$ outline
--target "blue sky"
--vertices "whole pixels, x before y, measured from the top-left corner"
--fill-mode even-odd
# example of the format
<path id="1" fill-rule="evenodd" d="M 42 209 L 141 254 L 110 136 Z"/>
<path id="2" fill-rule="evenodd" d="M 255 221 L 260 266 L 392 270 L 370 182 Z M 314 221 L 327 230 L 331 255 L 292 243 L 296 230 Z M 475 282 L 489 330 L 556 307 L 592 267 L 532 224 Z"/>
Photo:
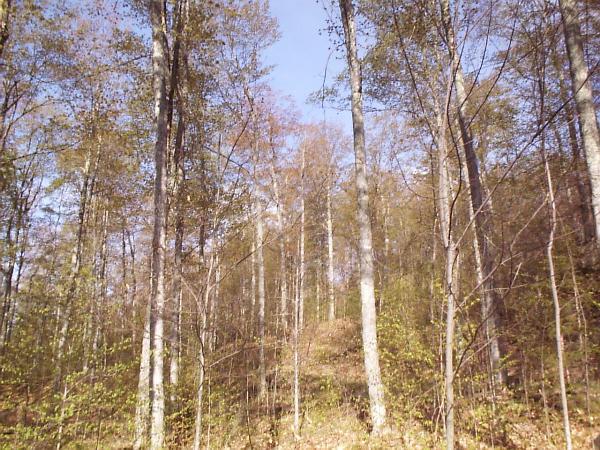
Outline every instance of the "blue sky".
<path id="1" fill-rule="evenodd" d="M 270 8 L 273 16 L 278 19 L 281 39 L 265 52 L 265 62 L 275 66 L 270 77 L 271 86 L 285 95 L 291 96 L 307 121 L 323 121 L 323 111 L 320 105 L 306 103 L 308 96 L 321 88 L 326 67 L 327 67 L 327 82 L 330 83 L 334 76 L 345 69 L 341 52 L 334 52 L 329 59 L 329 66 L 327 62 L 330 53 L 331 41 L 325 30 L 327 16 L 321 0 L 270 0 Z M 340 112 L 330 109 L 326 109 L 326 121 L 342 123 L 347 131 L 351 129 L 351 117 L 349 112 Z"/>

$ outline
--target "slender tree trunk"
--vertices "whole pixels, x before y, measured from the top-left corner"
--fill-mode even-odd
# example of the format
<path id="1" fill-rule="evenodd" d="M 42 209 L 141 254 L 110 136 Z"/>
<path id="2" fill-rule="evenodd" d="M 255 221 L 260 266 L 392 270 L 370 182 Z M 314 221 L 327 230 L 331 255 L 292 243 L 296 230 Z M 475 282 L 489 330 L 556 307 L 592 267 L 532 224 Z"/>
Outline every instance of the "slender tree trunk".
<path id="1" fill-rule="evenodd" d="M 265 399 L 267 392 L 265 353 L 265 272 L 263 248 L 264 247 L 263 210 L 261 200 L 257 198 L 255 201 L 256 221 L 257 267 L 258 281 L 258 323 L 259 345 L 259 397 Z"/>
<path id="2" fill-rule="evenodd" d="M 575 267 L 570 249 L 568 249 L 574 295 L 577 317 L 579 336 L 580 349 L 583 355 L 584 361 L 584 373 L 585 395 L 585 403 L 588 420 L 591 418 L 590 403 L 590 391 L 589 368 L 589 357 L 587 339 L 587 321 L 581 300 L 577 279 L 575 271 Z"/>
<path id="3" fill-rule="evenodd" d="M 389 229 L 389 201 L 388 197 L 382 194 L 382 203 L 384 204 L 383 231 L 384 243 L 383 262 L 381 282 L 380 290 L 379 309 L 380 313 L 382 310 L 385 299 L 385 290 L 388 279 L 389 267 L 389 252 L 390 248 Z"/>
<path id="4" fill-rule="evenodd" d="M 544 150 L 542 150 L 546 175 L 548 191 L 548 199 L 550 210 L 550 228 L 546 252 L 548 262 L 549 278 L 554 308 L 556 344 L 558 364 L 558 373 L 560 389 L 563 418 L 563 426 L 567 450 L 571 450 L 572 446 L 567 397 L 565 379 L 565 371 L 563 359 L 563 354 L 561 328 L 561 322 L 560 305 L 557 291 L 555 270 L 553 258 L 553 248 L 557 219 L 556 205 L 554 196 L 552 179 L 547 159 Z"/>
<path id="5" fill-rule="evenodd" d="M 454 30 L 450 14 L 449 0 L 440 0 L 441 15 L 446 39 L 446 43 L 450 57 L 458 107 L 458 115 L 461 138 L 467 169 L 469 185 L 471 206 L 475 215 L 474 227 L 479 247 L 479 256 L 481 263 L 482 281 L 482 313 L 490 348 L 489 353 L 493 370 L 495 383 L 503 387 L 506 383 L 506 377 L 501 365 L 502 354 L 497 330 L 499 321 L 497 295 L 494 284 L 494 256 L 491 243 L 492 221 L 489 201 L 484 202 L 484 193 L 480 175 L 479 163 L 474 146 L 474 140 L 469 125 L 469 120 L 467 116 L 468 101 L 459 53 L 457 52 Z"/>
<path id="6" fill-rule="evenodd" d="M 147 447 L 147 439 L 149 428 L 150 406 L 151 364 L 151 332 L 152 326 L 151 322 L 152 318 L 151 303 L 149 300 L 146 309 L 142 340 L 139 375 L 138 382 L 137 399 L 134 424 L 135 424 L 135 431 L 133 447 L 135 450 L 139 450 Z"/>
<path id="7" fill-rule="evenodd" d="M 302 276 L 300 273 L 301 270 L 297 267 L 296 272 L 296 291 L 294 297 L 294 312 L 293 335 L 293 355 L 294 359 L 293 363 L 294 367 L 293 380 L 293 393 L 294 415 L 293 429 L 296 439 L 298 439 L 300 435 L 300 384 L 299 377 L 300 367 L 299 342 L 301 330 L 299 321 L 300 307 L 300 285 Z"/>
<path id="8" fill-rule="evenodd" d="M 152 267 L 152 304 L 153 326 L 152 347 L 152 386 L 151 431 L 150 448 L 154 450 L 165 448 L 165 435 L 164 410 L 165 406 L 164 389 L 164 321 L 165 299 L 165 272 L 167 189 L 167 104 L 166 81 L 168 74 L 168 58 L 164 28 L 165 18 L 164 3 L 160 0 L 152 0 L 150 4 L 150 11 L 152 26 L 152 43 L 153 86 L 156 128 L 155 160 L 154 213 L 154 223 L 152 249 L 153 262 Z"/>
<path id="9" fill-rule="evenodd" d="M 132 347 L 135 353 L 137 342 L 138 312 L 137 297 L 137 286 L 136 265 L 135 248 L 132 237 L 131 233 L 127 230 L 127 238 L 129 250 L 131 261 L 130 268 L 131 266 L 131 280 L 132 284 L 131 289 L 131 307 L 133 312 L 132 315 Z"/>
<path id="10" fill-rule="evenodd" d="M 458 255 L 456 245 L 453 236 L 451 217 L 452 197 L 448 167 L 448 153 L 445 134 L 447 126 L 447 100 L 443 110 L 437 112 L 437 123 L 438 129 L 436 139 L 436 144 L 438 152 L 438 195 L 437 195 L 440 230 L 442 241 L 445 251 L 445 271 L 444 290 L 446 302 L 445 368 L 444 384 L 446 397 L 445 406 L 446 449 L 450 450 L 454 448 L 455 437 L 454 422 L 455 409 L 454 390 L 454 369 L 453 360 L 454 356 L 455 304 L 455 266 Z M 447 96 L 451 95 L 448 90 Z"/>
<path id="11" fill-rule="evenodd" d="M 257 250 L 256 239 L 256 229 L 255 229 L 252 237 L 251 252 L 251 285 L 250 312 L 249 310 L 250 317 L 249 321 L 250 325 L 250 336 L 254 337 L 256 332 L 255 327 L 255 319 L 256 313 L 255 313 L 257 293 L 257 288 L 256 260 L 256 254 Z"/>
<path id="12" fill-rule="evenodd" d="M 209 350 L 210 352 L 214 351 L 216 347 L 217 337 L 217 332 L 218 310 L 220 298 L 220 280 L 221 274 L 220 259 L 219 254 L 215 254 L 215 277 L 214 292 L 213 299 L 211 303 L 210 327 L 209 328 L 210 334 Z"/>
<path id="13" fill-rule="evenodd" d="M 362 102 L 362 84 L 361 67 L 357 52 L 356 35 L 353 4 L 351 0 L 338 0 L 343 24 L 352 96 L 352 109 L 357 197 L 357 219 L 360 236 L 359 247 L 361 299 L 362 333 L 364 360 L 369 394 L 371 418 L 374 434 L 379 434 L 384 430 L 386 422 L 386 411 L 383 386 L 379 362 L 376 327 L 376 314 L 374 280 L 374 270 L 371 226 L 369 214 L 369 204 L 364 125 Z"/>
<path id="14" fill-rule="evenodd" d="M 284 234 L 284 211 L 278 183 L 273 162 L 272 161 L 270 167 L 274 193 L 276 204 L 276 214 L 279 237 L 280 267 L 280 311 L 282 322 L 284 336 L 287 336 L 288 322 L 288 301 L 287 292 L 288 288 L 287 284 L 286 251 L 286 237 Z"/>
<path id="15" fill-rule="evenodd" d="M 209 315 L 209 305 L 210 295 L 212 288 L 211 282 L 214 263 L 214 255 L 211 256 L 206 277 L 206 287 L 202 303 L 198 305 L 201 310 L 200 350 L 199 353 L 198 376 L 197 402 L 196 409 L 196 415 L 194 429 L 194 435 L 193 450 L 200 450 L 201 443 L 202 421 L 202 412 L 203 392 L 206 369 L 205 365 L 207 349 L 206 341 Z"/>
<path id="16" fill-rule="evenodd" d="M 300 262 L 299 296 L 299 327 L 301 331 L 304 327 L 304 292 L 305 270 L 305 196 L 304 192 L 305 160 L 305 148 L 302 144 L 301 151 L 301 164 L 300 199 L 300 239 L 299 258 Z"/>
<path id="17" fill-rule="evenodd" d="M 180 343 L 181 339 L 182 288 L 183 266 L 184 210 L 185 177 L 184 166 L 184 142 L 185 122 L 183 116 L 183 106 L 180 99 L 179 106 L 179 120 L 175 146 L 175 197 L 176 207 L 175 230 L 175 248 L 173 274 L 173 280 L 171 314 L 170 353 L 169 381 L 170 385 L 170 402 L 174 405 L 177 400 L 177 391 L 179 379 L 179 371 L 181 355 Z"/>
<path id="18" fill-rule="evenodd" d="M 330 170 L 326 201 L 327 215 L 327 232 L 328 254 L 327 280 L 328 284 L 328 320 L 332 322 L 335 318 L 335 307 L 334 284 L 334 257 L 333 230 L 332 207 L 332 176 Z"/>
<path id="19" fill-rule="evenodd" d="M 588 68 L 584 58 L 583 46 L 578 14 L 577 4 L 575 0 L 558 0 L 561 11 L 566 45 L 570 66 L 572 88 L 579 119 L 580 131 L 588 170 L 592 193 L 592 209 L 595 227 L 596 244 L 600 246 L 600 139 L 592 89 L 592 84 L 589 78 Z"/>
<path id="20" fill-rule="evenodd" d="M 545 133 L 543 130 L 540 135 L 540 150 L 546 178 L 550 225 L 548 239 L 546 247 L 546 254 L 548 265 L 549 282 L 551 291 L 554 309 L 556 346 L 558 367 L 557 368 L 558 372 L 563 420 L 563 429 L 565 437 L 566 450 L 572 450 L 572 445 L 565 378 L 565 368 L 563 358 L 563 344 L 561 332 L 561 316 L 560 305 L 557 288 L 554 262 L 553 257 L 553 248 L 557 222 L 557 211 L 552 177 L 549 163 L 546 152 L 546 146 Z M 546 81 L 545 77 L 546 63 L 544 48 L 542 48 L 539 58 L 537 85 L 540 104 L 538 123 L 538 127 L 541 127 L 545 119 L 545 107 Z"/>

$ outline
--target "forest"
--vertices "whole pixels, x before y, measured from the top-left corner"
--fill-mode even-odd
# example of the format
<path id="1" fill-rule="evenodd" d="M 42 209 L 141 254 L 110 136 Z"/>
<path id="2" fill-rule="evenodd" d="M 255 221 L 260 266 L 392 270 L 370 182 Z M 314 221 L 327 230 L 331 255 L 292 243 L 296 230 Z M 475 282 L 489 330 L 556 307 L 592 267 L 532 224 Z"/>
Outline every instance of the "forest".
<path id="1" fill-rule="evenodd" d="M 600 4 L 595 0 L 181 0 L 0 0 L 0 449 L 436 449 L 600 449 L 600 59 Z M 297 100 L 273 86 L 271 75 L 278 62 L 265 55 L 289 31 L 280 25 L 272 6 L 285 4 L 290 14 L 310 6 L 323 13 L 323 20 L 304 34 L 325 36 L 330 59 L 305 102 L 322 112 L 306 119 Z"/>

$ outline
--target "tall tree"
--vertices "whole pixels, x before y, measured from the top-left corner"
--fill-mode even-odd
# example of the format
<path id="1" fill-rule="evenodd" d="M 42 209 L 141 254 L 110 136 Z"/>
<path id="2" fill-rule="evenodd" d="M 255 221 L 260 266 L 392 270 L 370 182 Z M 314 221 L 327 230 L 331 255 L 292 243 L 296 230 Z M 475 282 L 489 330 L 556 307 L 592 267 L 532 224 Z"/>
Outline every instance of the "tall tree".
<path id="1" fill-rule="evenodd" d="M 155 163 L 154 202 L 154 219 L 152 249 L 152 288 L 151 303 L 153 332 L 152 341 L 152 396 L 150 443 L 150 448 L 158 450 L 165 447 L 165 423 L 164 419 L 165 407 L 163 372 L 164 360 L 164 335 L 165 283 L 166 227 L 167 201 L 167 135 L 168 131 L 167 110 L 167 93 L 166 82 L 169 71 L 167 41 L 164 28 L 166 21 L 165 4 L 159 0 L 152 0 L 150 4 L 150 12 L 152 28 L 152 74 L 156 136 L 154 157 Z"/>
<path id="2" fill-rule="evenodd" d="M 590 181 L 592 193 L 592 208 L 594 217 L 596 242 L 600 246 L 600 139 L 592 89 L 592 84 L 589 78 L 590 74 L 584 57 L 583 44 L 579 19 L 579 13 L 576 0 L 559 0 L 562 17 L 566 48 L 569 60 L 573 95 L 577 110 L 580 126 L 580 130 Z"/>
<path id="3" fill-rule="evenodd" d="M 382 433 L 386 424 L 386 409 L 384 397 L 384 392 L 379 362 L 379 354 L 377 341 L 373 254 L 371 225 L 369 211 L 369 202 L 365 137 L 362 97 L 362 85 L 361 64 L 358 57 L 354 11 L 352 0 L 339 0 L 339 4 L 345 39 L 345 43 L 350 79 L 355 161 L 355 179 L 357 194 L 357 220 L 359 231 L 359 248 L 362 336 L 365 368 L 369 393 L 371 420 L 374 434 Z"/>
<path id="4" fill-rule="evenodd" d="M 499 386 L 503 386 L 505 382 L 505 372 L 501 366 L 501 351 L 498 334 L 499 308 L 496 290 L 494 284 L 494 261 L 493 246 L 491 242 L 492 222 L 490 207 L 490 199 L 484 197 L 484 192 L 480 172 L 480 163 L 475 151 L 473 134 L 470 127 L 470 121 L 467 111 L 469 100 L 466 88 L 460 56 L 457 46 L 454 27 L 450 13 L 450 7 L 449 0 L 440 0 L 441 18 L 445 36 L 445 41 L 450 58 L 455 90 L 461 139 L 467 170 L 471 206 L 474 216 L 474 225 L 479 255 L 476 259 L 482 293 L 482 319 L 485 325 L 486 337 L 489 342 L 489 357 L 491 362 L 494 378 Z"/>

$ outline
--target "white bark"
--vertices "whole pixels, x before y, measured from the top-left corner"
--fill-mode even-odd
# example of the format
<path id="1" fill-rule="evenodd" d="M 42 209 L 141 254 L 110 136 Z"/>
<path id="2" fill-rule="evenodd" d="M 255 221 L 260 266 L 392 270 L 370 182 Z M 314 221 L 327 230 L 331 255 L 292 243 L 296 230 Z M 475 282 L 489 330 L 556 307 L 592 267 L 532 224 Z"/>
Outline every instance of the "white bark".
<path id="1" fill-rule="evenodd" d="M 288 325 L 288 301 L 287 292 L 288 288 L 287 283 L 286 258 L 286 238 L 284 234 L 284 211 L 282 201 L 279 190 L 279 186 L 273 163 L 272 161 L 270 167 L 273 186 L 273 191 L 276 203 L 276 216 L 279 235 L 280 267 L 280 311 L 284 337 L 287 333 Z"/>
<path id="2" fill-rule="evenodd" d="M 265 270 L 263 249 L 264 245 L 263 210 L 261 201 L 257 198 L 255 201 L 256 227 L 257 264 L 258 284 L 258 323 L 259 345 L 259 397 L 264 398 L 267 392 L 265 352 Z"/>
<path id="3" fill-rule="evenodd" d="M 152 388 L 151 431 L 150 448 L 158 450 L 165 448 L 164 409 L 165 405 L 163 380 L 165 284 L 164 279 L 166 236 L 167 184 L 167 110 L 166 79 L 168 72 L 168 57 L 163 26 L 164 18 L 163 2 L 159 0 L 151 0 L 150 7 L 153 47 L 152 54 L 154 102 L 156 126 L 155 161 L 154 212 L 154 223 L 152 249 L 153 256 L 152 273 L 153 282 L 152 297 L 152 311 L 154 324 L 152 342 Z"/>
<path id="4" fill-rule="evenodd" d="M 328 320 L 331 321 L 335 319 L 335 307 L 334 284 L 334 258 L 333 235 L 332 203 L 332 182 L 331 180 L 332 176 L 330 172 L 329 177 L 329 184 L 327 190 L 327 197 L 326 201 L 327 213 L 327 231 L 328 253 L 328 265 L 327 269 L 328 291 Z"/>
<path id="5" fill-rule="evenodd" d="M 374 280 L 374 270 L 371 225 L 369 215 L 369 204 L 363 110 L 362 105 L 362 84 L 361 67 L 357 52 L 356 35 L 353 6 L 351 0 L 338 0 L 343 24 L 349 69 L 352 98 L 352 110 L 357 198 L 357 219 L 360 237 L 359 244 L 361 307 L 364 361 L 369 394 L 371 418 L 374 435 L 382 432 L 386 423 L 386 413 L 383 384 L 381 378 L 376 328 L 376 314 Z"/>
<path id="6" fill-rule="evenodd" d="M 445 252 L 445 271 L 444 290 L 446 302 L 445 370 L 445 376 L 444 380 L 446 400 L 445 409 L 446 448 L 450 450 L 454 448 L 455 437 L 454 424 L 455 403 L 454 398 L 454 372 L 453 359 L 455 322 L 454 318 L 455 312 L 455 264 L 457 257 L 457 250 L 453 235 L 451 219 L 451 209 L 452 199 L 447 159 L 448 155 L 445 135 L 447 124 L 447 115 L 445 111 L 438 111 L 437 116 L 438 133 L 436 139 L 436 143 L 438 154 L 438 209 L 441 237 Z"/>
<path id="7" fill-rule="evenodd" d="M 583 145 L 590 181 L 592 193 L 592 210 L 594 218 L 596 242 L 600 246 L 600 139 L 592 89 L 587 65 L 584 58 L 583 47 L 576 0 L 559 0 L 563 23 L 567 52 L 569 60 L 573 93 L 578 114 Z"/>
<path id="8" fill-rule="evenodd" d="M 299 327 L 301 331 L 304 326 L 304 289 L 305 267 L 305 202 L 304 187 L 305 165 L 305 148 L 302 144 L 301 151 L 301 164 L 300 199 L 300 240 L 299 257 L 300 261 L 299 296 Z"/>
<path id="9" fill-rule="evenodd" d="M 301 330 L 299 325 L 300 285 L 301 280 L 300 269 L 296 268 L 296 291 L 294 297 L 294 312 L 293 335 L 293 355 L 294 359 L 293 364 L 294 368 L 293 377 L 293 393 L 294 415 L 293 429 L 295 437 L 298 438 L 300 431 L 300 390 L 299 377 L 300 367 L 299 346 L 299 342 Z"/>
<path id="10" fill-rule="evenodd" d="M 149 426 L 150 406 L 150 400 L 151 366 L 150 362 L 151 356 L 151 303 L 148 301 L 146 310 L 142 340 L 138 386 L 137 399 L 134 423 L 135 423 L 135 431 L 133 449 L 138 450 L 146 447 Z"/>

